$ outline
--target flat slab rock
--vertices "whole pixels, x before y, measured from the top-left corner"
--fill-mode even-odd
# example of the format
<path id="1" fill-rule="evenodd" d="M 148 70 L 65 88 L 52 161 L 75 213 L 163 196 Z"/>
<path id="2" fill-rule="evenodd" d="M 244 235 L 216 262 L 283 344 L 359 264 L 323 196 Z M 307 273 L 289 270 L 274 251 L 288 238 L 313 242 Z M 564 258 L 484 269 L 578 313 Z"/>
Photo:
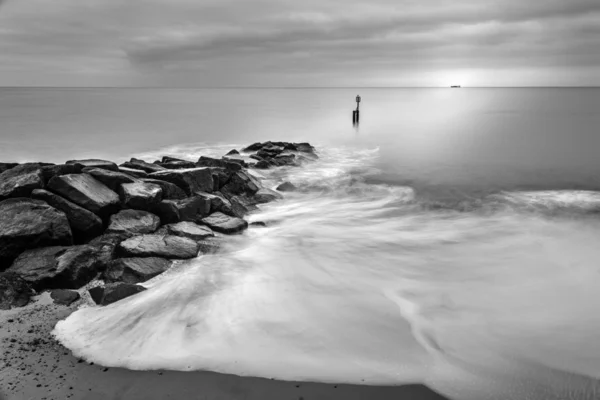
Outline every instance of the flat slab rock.
<path id="1" fill-rule="evenodd" d="M 149 234 L 154 232 L 160 227 L 160 218 L 153 214 L 145 211 L 137 210 L 123 210 L 118 213 L 111 216 L 107 233 L 117 233 L 129 236 L 144 234 Z"/>
<path id="2" fill-rule="evenodd" d="M 8 310 L 15 307 L 23 307 L 29 303 L 32 291 L 28 283 L 17 274 L 10 272 L 0 273 L 0 310 Z"/>
<path id="3" fill-rule="evenodd" d="M 208 226 L 213 230 L 217 232 L 228 234 L 240 232 L 248 228 L 248 222 L 240 218 L 236 217 L 229 216 L 220 212 L 216 212 L 207 217 L 202 219 L 202 223 Z"/>
<path id="4" fill-rule="evenodd" d="M 97 159 L 85 159 L 83 160 L 70 160 L 65 163 L 68 164 L 74 164 L 79 166 L 83 169 L 84 168 L 98 168 L 115 171 L 118 171 L 118 167 L 115 162 L 105 160 Z"/>
<path id="5" fill-rule="evenodd" d="M 164 180 L 175 184 L 184 190 L 187 195 L 191 195 L 196 191 L 212 192 L 214 185 L 211 169 L 209 168 L 193 168 L 195 169 L 172 170 L 167 170 L 153 173 L 149 175 L 150 178 Z"/>
<path id="6" fill-rule="evenodd" d="M 211 200 L 201 196 L 193 196 L 180 200 L 164 200 L 156 207 L 154 211 L 160 218 L 163 224 L 175 223 L 183 221 L 189 221 L 191 222 L 198 221 L 209 214 L 211 209 Z"/>
<path id="7" fill-rule="evenodd" d="M 41 168 L 39 164 L 21 164 L 0 174 L 0 200 L 8 198 L 21 197 L 28 197 L 34 189 L 39 189 L 44 187 L 44 181 Z"/>
<path id="8" fill-rule="evenodd" d="M 76 301 L 80 299 L 80 295 L 77 291 L 64 289 L 55 289 L 50 292 L 50 295 L 53 300 L 55 304 L 69 306 Z"/>
<path id="9" fill-rule="evenodd" d="M 158 235 L 142 235 L 133 237 L 122 242 L 118 245 L 119 254 L 126 257 L 159 257 L 173 259 L 189 259 L 194 258 L 198 255 L 199 247 L 195 241 L 187 238 L 169 235 L 168 236 Z"/>
<path id="10" fill-rule="evenodd" d="M 121 172 L 110 170 L 103 169 L 99 168 L 85 168 L 81 171 L 88 174 L 92 176 L 96 179 L 101 182 L 114 192 L 117 192 L 122 184 L 128 183 L 132 183 L 138 181 L 138 178 L 131 176 Z"/>
<path id="11" fill-rule="evenodd" d="M 104 286 L 100 286 L 89 289 L 90 296 L 97 305 L 108 305 L 141 292 L 147 289 L 139 285 L 124 283 L 112 283 Z"/>
<path id="12" fill-rule="evenodd" d="M 192 222 L 181 222 L 174 224 L 168 224 L 160 228 L 157 234 L 173 235 L 176 236 L 185 237 L 194 240 L 201 240 L 210 237 L 215 236 L 213 232 L 209 227 L 196 224 Z"/>
<path id="13" fill-rule="evenodd" d="M 28 249 L 44 246 L 65 245 L 71 245 L 73 242 L 71 229 L 67 218 L 64 213 L 50 206 L 43 201 L 24 198 L 16 198 L 0 201 L 0 270 L 8 268 L 17 256 Z"/>
<path id="14" fill-rule="evenodd" d="M 123 258 L 117 259 L 111 262 L 104 275 L 105 279 L 112 282 L 119 281 L 132 284 L 143 282 L 161 274 L 170 268 L 172 261 L 163 258 L 155 257 L 147 257 L 143 258 L 137 257 L 132 258 Z"/>
<path id="15" fill-rule="evenodd" d="M 158 185 L 145 182 L 134 182 L 132 183 L 126 183 L 121 185 L 118 192 L 123 206 L 138 210 L 152 210 L 162 199 L 162 188 Z"/>
<path id="16" fill-rule="evenodd" d="M 147 178 L 142 180 L 143 182 L 150 183 L 160 186 L 162 190 L 162 198 L 165 200 L 178 200 L 183 199 L 187 197 L 186 193 L 178 186 L 170 182 L 165 181 L 156 179 Z"/>

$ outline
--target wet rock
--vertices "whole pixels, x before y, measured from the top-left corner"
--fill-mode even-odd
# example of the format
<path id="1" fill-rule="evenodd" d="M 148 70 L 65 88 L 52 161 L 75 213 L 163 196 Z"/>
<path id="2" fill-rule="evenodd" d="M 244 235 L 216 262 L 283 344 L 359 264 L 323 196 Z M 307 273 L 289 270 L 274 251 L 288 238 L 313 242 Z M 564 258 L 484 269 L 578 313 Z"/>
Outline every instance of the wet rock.
<path id="1" fill-rule="evenodd" d="M 162 199 L 162 190 L 160 186 L 155 184 L 144 182 L 135 182 L 122 184 L 119 190 L 119 196 L 124 207 L 140 210 L 152 210 L 159 204 Z"/>
<path id="2" fill-rule="evenodd" d="M 172 262 L 166 259 L 157 257 L 147 257 L 145 258 L 123 258 L 115 260 L 108 267 L 104 275 L 107 280 L 113 282 L 119 281 L 131 284 L 143 282 L 161 274 L 170 268 Z"/>
<path id="3" fill-rule="evenodd" d="M 69 222 L 74 238 L 76 242 L 81 242 L 99 235 L 103 232 L 103 222 L 97 215 L 69 201 L 58 195 L 43 189 L 37 189 L 32 192 L 32 198 L 44 201 L 54 208 L 63 212 L 66 216 Z"/>
<path id="4" fill-rule="evenodd" d="M 85 168 L 81 171 L 90 175 L 102 183 L 114 192 L 118 192 L 119 188 L 122 184 L 138 182 L 138 178 L 128 175 L 124 173 L 120 172 L 97 168 Z"/>
<path id="5" fill-rule="evenodd" d="M 259 204 L 261 204 L 271 202 L 277 200 L 283 199 L 283 196 L 275 191 L 267 188 L 261 188 L 254 196 L 254 200 Z"/>
<path id="6" fill-rule="evenodd" d="M 256 153 L 258 156 L 264 158 L 262 159 L 267 159 L 272 158 L 278 155 L 284 151 L 284 147 L 272 146 L 268 146 L 264 147 Z"/>
<path id="7" fill-rule="evenodd" d="M 82 172 L 80 165 L 74 164 L 60 164 L 56 165 L 50 165 L 41 167 L 43 180 L 45 185 L 49 182 L 49 180 L 55 176 L 60 176 L 70 174 L 78 174 Z"/>
<path id="8" fill-rule="evenodd" d="M 184 161 L 188 161 L 182 159 L 169 156 L 163 156 L 161 162 L 164 163 L 175 162 Z"/>
<path id="9" fill-rule="evenodd" d="M 267 227 L 267 224 L 265 222 L 261 221 L 256 221 L 249 224 L 252 227 Z"/>
<path id="10" fill-rule="evenodd" d="M 18 163 L 0 163 L 0 174 L 19 165 Z"/>
<path id="11" fill-rule="evenodd" d="M 120 167 L 129 168 L 143 171 L 149 174 L 165 170 L 166 168 L 156 164 L 149 163 L 143 160 L 133 158 L 128 162 L 126 162 L 120 165 Z"/>
<path id="12" fill-rule="evenodd" d="M 202 254 L 214 254 L 222 250 L 223 246 L 224 239 L 222 237 L 218 237 L 214 236 L 216 237 L 211 237 L 201 240 L 197 242 L 199 246 L 199 252 Z"/>
<path id="13" fill-rule="evenodd" d="M 223 159 L 219 159 L 203 156 L 201 156 L 196 164 L 197 166 L 202 167 L 215 167 L 233 171 L 238 171 L 242 170 L 242 166 L 237 162 L 229 160 Z"/>
<path id="14" fill-rule="evenodd" d="M 219 191 L 223 186 L 227 184 L 233 172 L 234 171 L 217 168 L 212 169 L 213 183 L 213 192 Z"/>
<path id="15" fill-rule="evenodd" d="M 187 169 L 196 168 L 196 164 L 193 162 L 180 160 L 182 161 L 173 161 L 165 163 L 163 163 L 157 164 L 164 168 L 169 169 Z"/>
<path id="16" fill-rule="evenodd" d="M 40 189 L 44 187 L 44 181 L 41 168 L 39 164 L 21 164 L 0 174 L 0 200 L 18 197 L 29 197 L 32 191 L 36 189 Z"/>
<path id="17" fill-rule="evenodd" d="M 98 268 L 101 272 L 105 270 L 113 259 L 116 258 L 116 249 L 119 243 L 125 240 L 130 236 L 126 233 L 107 233 L 96 238 L 90 241 L 88 244 L 96 248 L 97 252 Z"/>
<path id="18" fill-rule="evenodd" d="M 50 292 L 50 296 L 53 299 L 55 304 L 69 306 L 76 301 L 80 299 L 80 295 L 77 291 L 64 289 L 55 289 Z"/>
<path id="19" fill-rule="evenodd" d="M 256 206 L 258 204 L 256 200 L 252 197 L 248 197 L 247 195 L 241 195 L 239 196 L 232 196 L 229 200 L 231 204 L 231 213 L 223 212 L 226 214 L 235 216 L 241 218 L 249 213 L 258 209 Z"/>
<path id="20" fill-rule="evenodd" d="M 168 170 L 150 174 L 150 178 L 162 180 L 173 183 L 183 189 L 187 195 L 192 195 L 195 191 L 212 192 L 213 190 L 213 180 L 211 170 L 210 168 L 193 168 L 195 169 L 175 170 Z"/>
<path id="21" fill-rule="evenodd" d="M 277 165 L 280 166 L 285 166 L 296 165 L 296 156 L 293 154 L 280 154 L 276 156 L 271 160 Z"/>
<path id="22" fill-rule="evenodd" d="M 199 247 L 197 243 L 191 239 L 175 236 L 149 235 L 143 235 L 131 238 L 124 241 L 119 244 L 118 249 L 119 253 L 126 257 L 159 257 L 173 259 L 187 259 L 197 257 Z"/>
<path id="23" fill-rule="evenodd" d="M 231 175 L 231 176 L 228 182 L 221 190 L 224 195 L 229 198 L 233 195 L 237 195 L 245 193 L 250 195 L 254 195 L 261 187 L 260 182 L 254 177 L 250 174 L 244 171 L 240 171 Z"/>
<path id="24" fill-rule="evenodd" d="M 211 229 L 206 226 L 199 225 L 195 223 L 191 222 L 182 222 L 174 224 L 168 224 L 160 228 L 157 234 L 171 235 L 175 236 L 184 237 L 194 240 L 201 240 L 215 235 L 214 234 Z"/>
<path id="25" fill-rule="evenodd" d="M 126 174 L 135 178 L 147 178 L 149 174 L 144 171 L 139 169 L 123 167 L 121 167 L 123 166 L 119 167 L 119 172 Z"/>
<path id="26" fill-rule="evenodd" d="M 48 189 L 57 194 L 105 219 L 120 209 L 120 202 L 117 194 L 102 183 L 88 174 L 71 174 L 52 178 L 48 184 Z"/>
<path id="27" fill-rule="evenodd" d="M 261 160 L 259 161 L 253 165 L 255 167 L 253 168 L 262 169 L 267 169 L 271 167 L 271 163 L 265 160 Z"/>
<path id="28" fill-rule="evenodd" d="M 66 162 L 66 164 L 73 164 L 78 165 L 81 169 L 86 168 L 98 168 L 115 171 L 118 171 L 118 166 L 113 162 L 105 160 L 93 159 L 87 159 L 85 160 L 71 160 Z"/>
<path id="29" fill-rule="evenodd" d="M 43 201 L 23 198 L 17 198 L 0 201 L 0 271 L 10 266 L 14 259 L 25 250 L 37 247 L 57 245 L 71 245 L 73 241 L 71 231 L 68 220 L 64 213 L 50 206 Z"/>
<path id="30" fill-rule="evenodd" d="M 36 290 L 59 288 L 77 289 L 92 280 L 98 273 L 98 251 L 94 246 L 86 245 L 80 245 L 71 247 L 57 246 L 39 248 L 26 251 L 19 256 L 8 270 L 18 274 Z"/>
<path id="31" fill-rule="evenodd" d="M 186 193 L 181 188 L 174 184 L 166 181 L 155 179 L 145 178 L 147 179 L 143 179 L 143 182 L 154 184 L 159 186 L 162 190 L 162 200 L 178 200 L 183 199 L 187 197 Z"/>
<path id="32" fill-rule="evenodd" d="M 175 223 L 185 221 L 195 222 L 200 220 L 201 218 L 210 214 L 211 202 L 202 196 L 195 196 L 179 200 L 164 200 L 155 208 L 154 212 L 159 216 L 162 223 L 164 224 Z"/>
<path id="33" fill-rule="evenodd" d="M 246 152 L 252 152 L 260 150 L 263 146 L 262 143 L 258 142 L 248 146 L 241 151 Z"/>
<path id="34" fill-rule="evenodd" d="M 111 216 L 107 233 L 112 233 L 121 234 L 129 236 L 133 236 L 143 234 L 147 234 L 155 232 L 160 227 L 160 218 L 154 214 L 144 211 L 127 209 L 129 210 L 123 210 L 118 213 Z"/>
<path id="35" fill-rule="evenodd" d="M 96 304 L 105 306 L 136 294 L 146 290 L 147 289 L 139 285 L 124 283 L 114 283 L 112 284 L 108 284 L 104 286 L 100 286 L 89 289 L 90 296 Z"/>
<path id="36" fill-rule="evenodd" d="M 314 153 L 315 152 L 315 148 L 311 145 L 308 143 L 295 143 L 296 150 L 300 152 L 310 153 Z"/>
<path id="37" fill-rule="evenodd" d="M 297 187 L 291 183 L 287 181 L 277 186 L 276 190 L 283 192 L 290 192 L 297 191 Z"/>
<path id="38" fill-rule="evenodd" d="M 202 219 L 202 223 L 208 226 L 215 231 L 220 233 L 231 234 L 243 231 L 243 230 L 247 229 L 248 225 L 247 221 L 237 217 L 232 217 L 227 215 L 220 212 L 216 212 L 207 217 Z"/>
<path id="39" fill-rule="evenodd" d="M 0 273 L 0 310 L 8 310 L 12 308 L 25 306 L 29 303 L 32 291 L 28 283 L 17 274 L 10 272 Z"/>
<path id="40" fill-rule="evenodd" d="M 238 155 L 240 154 L 238 150 L 234 149 L 230 150 L 226 155 Z"/>
<path id="41" fill-rule="evenodd" d="M 231 214 L 231 204 L 228 199 L 223 196 L 220 192 L 209 193 L 203 192 L 196 192 L 195 195 L 203 198 L 210 203 L 210 208 L 209 213 L 205 214 L 207 215 L 214 212 L 220 211 L 226 214 Z"/>

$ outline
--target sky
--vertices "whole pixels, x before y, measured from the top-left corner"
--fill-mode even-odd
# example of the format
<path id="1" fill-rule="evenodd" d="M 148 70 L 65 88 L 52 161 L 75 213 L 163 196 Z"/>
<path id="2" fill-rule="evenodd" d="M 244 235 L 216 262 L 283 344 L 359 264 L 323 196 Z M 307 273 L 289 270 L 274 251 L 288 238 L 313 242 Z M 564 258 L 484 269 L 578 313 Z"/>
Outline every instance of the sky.
<path id="1" fill-rule="evenodd" d="M 265 86 L 269 87 L 362 86 L 600 86 L 600 0 L 221 0 L 0 0 L 0 86 L 166 86 L 170 87 Z"/>

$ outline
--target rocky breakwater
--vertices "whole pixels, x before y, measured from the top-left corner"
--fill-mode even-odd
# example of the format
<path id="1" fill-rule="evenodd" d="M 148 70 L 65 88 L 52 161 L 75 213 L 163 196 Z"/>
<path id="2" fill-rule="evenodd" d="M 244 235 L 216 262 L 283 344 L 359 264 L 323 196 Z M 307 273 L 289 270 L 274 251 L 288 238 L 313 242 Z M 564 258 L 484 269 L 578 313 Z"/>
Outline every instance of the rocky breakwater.
<path id="1" fill-rule="evenodd" d="M 106 160 L 71 160 L 63 164 L 33 163 L 0 163 L 0 293 L 0 309 L 25 306 L 34 293 L 51 290 L 56 303 L 67 304 L 79 298 L 77 291 L 96 278 L 105 284 L 89 289 L 91 297 L 97 304 L 105 305 L 146 290 L 139 284 L 166 271 L 174 260 L 195 258 L 200 254 L 216 252 L 225 235 L 238 234 L 249 227 L 244 217 L 260 204 L 281 199 L 279 191 L 264 187 L 250 170 L 298 166 L 318 158 L 314 148 L 308 143 L 267 142 L 253 144 L 241 150 L 232 150 L 220 159 L 202 156 L 196 161 L 184 160 L 166 156 L 152 163 L 134 158 L 120 165 Z"/>

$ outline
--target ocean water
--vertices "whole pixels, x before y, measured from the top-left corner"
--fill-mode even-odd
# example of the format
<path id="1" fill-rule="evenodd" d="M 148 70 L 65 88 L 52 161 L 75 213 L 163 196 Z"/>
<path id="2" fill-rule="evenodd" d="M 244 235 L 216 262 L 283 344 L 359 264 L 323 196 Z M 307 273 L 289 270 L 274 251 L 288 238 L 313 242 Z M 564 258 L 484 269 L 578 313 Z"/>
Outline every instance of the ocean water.
<path id="1" fill-rule="evenodd" d="M 320 160 L 302 167 L 257 172 L 269 188 L 287 179 L 303 189 L 250 215 L 250 221 L 268 221 L 268 228 L 255 228 L 230 239 L 224 253 L 179 263 L 172 271 L 147 283 L 150 290 L 109 306 L 82 308 L 57 325 L 54 335 L 77 355 L 100 364 L 138 369 L 208 370 L 281 379 L 376 384 L 423 383 L 452 399 L 594 399 L 600 397 L 600 313 L 600 157 L 600 89 L 481 89 L 157 90 L 4 90 L 0 91 L 3 159 L 56 161 L 85 156 L 104 156 L 119 160 L 135 155 L 151 160 L 166 154 L 192 159 L 204 154 L 220 154 L 250 142 L 272 139 L 309 141 L 317 146 Z M 355 94 L 362 95 L 360 127 L 351 127 L 351 114 Z"/>

